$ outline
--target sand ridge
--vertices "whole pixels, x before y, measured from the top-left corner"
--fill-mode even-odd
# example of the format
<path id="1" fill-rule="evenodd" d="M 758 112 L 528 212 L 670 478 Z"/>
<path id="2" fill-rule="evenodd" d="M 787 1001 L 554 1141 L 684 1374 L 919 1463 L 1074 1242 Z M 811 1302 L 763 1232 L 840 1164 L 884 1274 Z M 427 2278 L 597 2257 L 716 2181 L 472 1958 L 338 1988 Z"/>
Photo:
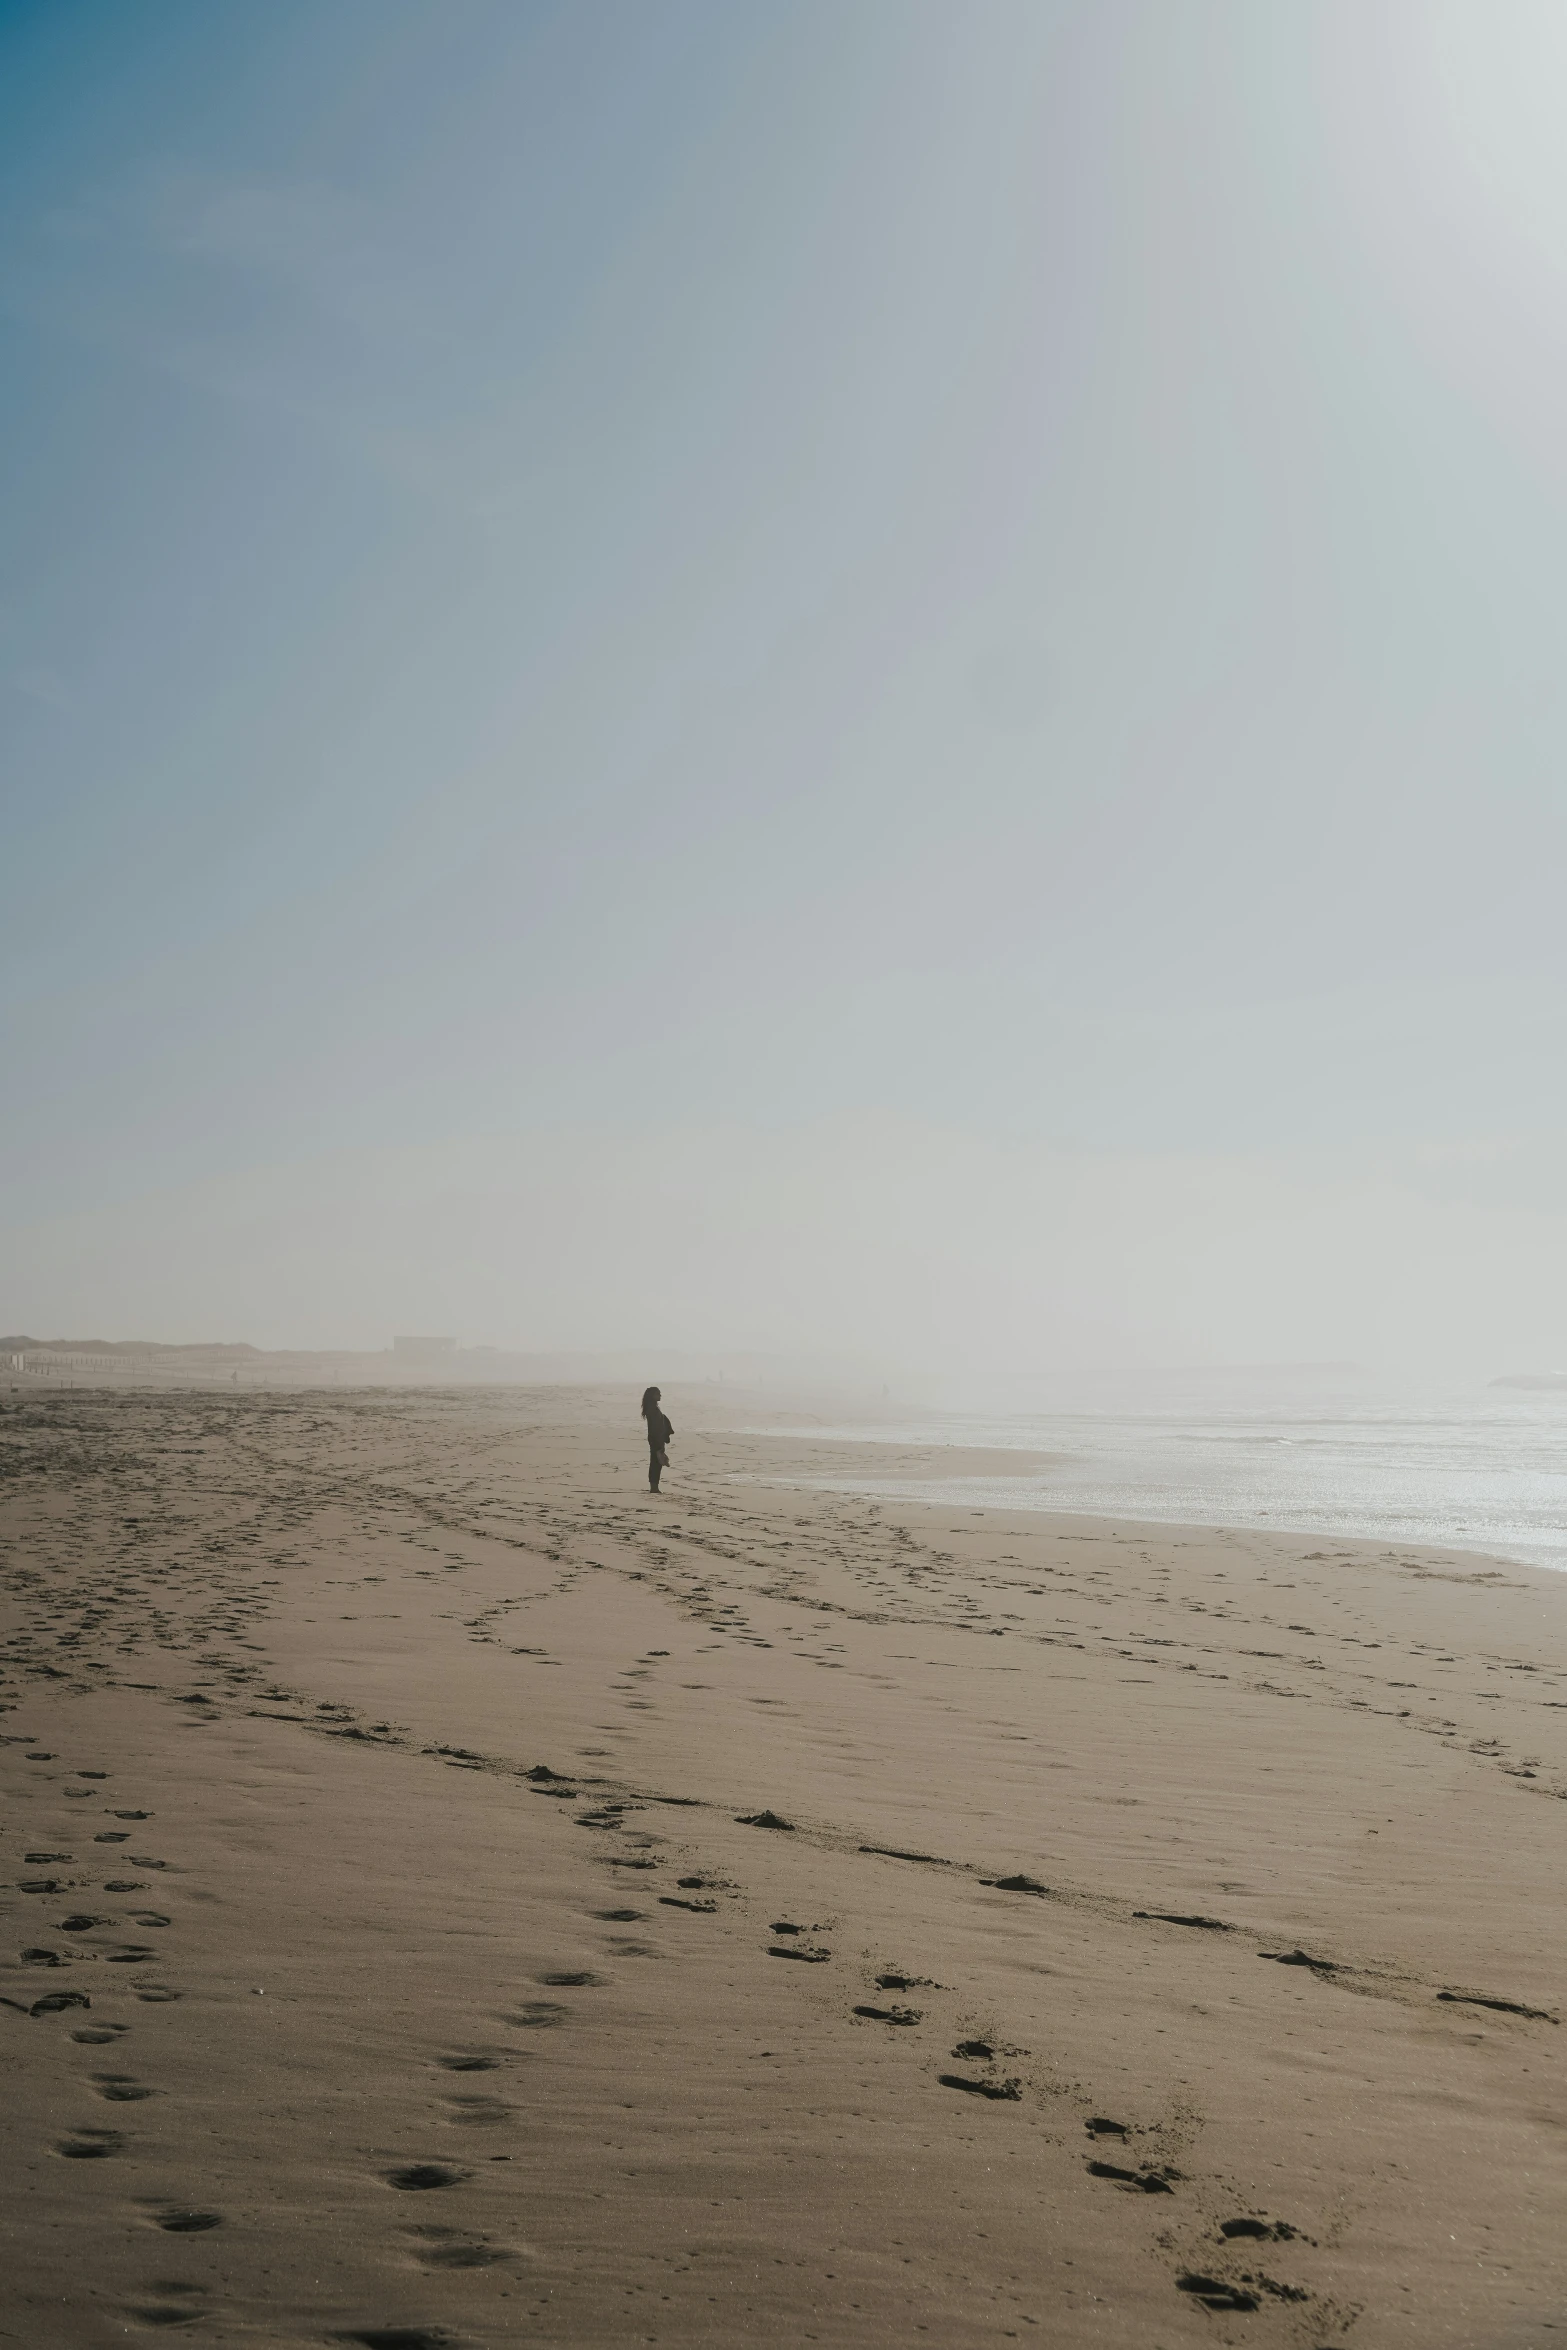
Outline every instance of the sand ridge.
<path id="1" fill-rule="evenodd" d="M 668 1398 L 679 1432 L 665 1495 L 649 1500 L 626 1399 L 588 1392 L 61 1398 L 0 1416 L 7 1607 L 0 2019 L 21 2097 L 5 2160 L 21 2341 L 75 2344 L 176 2323 L 211 2341 L 1002 2341 L 1501 2344 L 1550 2340 L 1563 2295 L 1559 1906 L 1567 1667 L 1560 1579 L 1476 1560 L 1232 1532 L 1128 1527 L 811 1491 L 826 1445 L 741 1433 L 703 1393 Z"/>

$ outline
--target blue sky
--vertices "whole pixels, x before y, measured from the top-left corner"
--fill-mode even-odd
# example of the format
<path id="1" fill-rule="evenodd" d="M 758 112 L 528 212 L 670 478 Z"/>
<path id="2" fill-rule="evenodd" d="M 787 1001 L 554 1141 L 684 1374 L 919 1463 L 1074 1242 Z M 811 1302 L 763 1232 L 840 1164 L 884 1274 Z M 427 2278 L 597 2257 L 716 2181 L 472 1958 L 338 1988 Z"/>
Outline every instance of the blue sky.
<path id="1" fill-rule="evenodd" d="M 395 0 L 146 6 L 0 6 L 0 749 L 4 789 L 1 1323 L 368 1341 L 413 1319 L 516 1342 L 834 1343 L 874 1351 L 1180 1359 L 1429 1346 L 1425 1316 L 1467 1355 L 1567 1352 L 1562 1176 L 1563 563 L 1567 34 L 1548 6 L 1182 4 L 502 5 Z M 547 1235 L 548 1284 L 528 1262 L 452 1246 L 486 1216 Z M 681 1247 L 618 1257 L 652 1195 Z M 1463 1262 L 1469 1287 L 1434 1312 L 1431 1267 Z"/>

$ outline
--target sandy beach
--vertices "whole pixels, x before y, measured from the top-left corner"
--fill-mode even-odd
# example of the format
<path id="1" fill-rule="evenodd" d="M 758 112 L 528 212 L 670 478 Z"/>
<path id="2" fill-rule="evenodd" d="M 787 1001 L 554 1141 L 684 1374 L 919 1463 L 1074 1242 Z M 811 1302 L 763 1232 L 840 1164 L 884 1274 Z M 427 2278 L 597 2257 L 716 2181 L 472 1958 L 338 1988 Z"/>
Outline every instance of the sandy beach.
<path id="1" fill-rule="evenodd" d="M 1518 2350 L 1567 2338 L 1562 1854 L 1567 1828 L 1567 1581 L 1489 1560 L 1251 1532 L 1161 1528 L 871 1498 L 811 1482 L 926 1473 L 919 1449 L 745 1433 L 758 1401 L 669 1388 L 676 1439 L 663 1495 L 648 1497 L 634 1397 L 602 1390 L 0 1395 L 5 1642 L 0 1692 L 4 2289 L 0 2343 L 65 2350 L 177 2327 L 196 2343 L 381 2346 L 1055 2343 L 1141 2350 L 1246 2342 L 1276 2350 Z"/>

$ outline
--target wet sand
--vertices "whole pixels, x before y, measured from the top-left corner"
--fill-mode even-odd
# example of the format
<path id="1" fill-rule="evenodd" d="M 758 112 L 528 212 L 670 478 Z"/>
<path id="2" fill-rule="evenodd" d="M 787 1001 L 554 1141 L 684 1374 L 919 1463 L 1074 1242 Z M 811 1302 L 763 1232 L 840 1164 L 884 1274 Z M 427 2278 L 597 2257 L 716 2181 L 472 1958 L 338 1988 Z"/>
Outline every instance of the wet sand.
<path id="1" fill-rule="evenodd" d="M 1 1396 L 0 2035 L 8 2097 L 0 2160 L 6 2259 L 0 2342 L 50 2350 L 177 2328 L 194 2342 L 469 2350 L 502 2344 L 1262 2344 L 1273 2350 L 1567 2345 L 1562 1856 L 1567 1830 L 1567 1578 L 1482 1560 L 1259 1533 L 1142 1527 L 828 1493 L 791 1479 L 918 1474 L 887 1451 L 741 1433 L 746 1399 L 667 1392 L 678 1433 L 663 1496 L 647 1496 L 633 1396 L 488 1392 Z"/>

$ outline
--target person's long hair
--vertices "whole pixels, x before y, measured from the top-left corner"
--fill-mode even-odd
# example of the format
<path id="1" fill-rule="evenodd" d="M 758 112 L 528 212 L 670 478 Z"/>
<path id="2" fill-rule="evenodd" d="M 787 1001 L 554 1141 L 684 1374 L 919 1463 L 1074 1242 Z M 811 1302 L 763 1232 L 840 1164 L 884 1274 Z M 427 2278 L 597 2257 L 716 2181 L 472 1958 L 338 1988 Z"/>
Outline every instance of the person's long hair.
<path id="1" fill-rule="evenodd" d="M 641 1416 L 648 1421 L 651 1412 L 661 1401 L 661 1390 L 655 1386 L 649 1386 L 644 1392 L 641 1402 Z"/>

